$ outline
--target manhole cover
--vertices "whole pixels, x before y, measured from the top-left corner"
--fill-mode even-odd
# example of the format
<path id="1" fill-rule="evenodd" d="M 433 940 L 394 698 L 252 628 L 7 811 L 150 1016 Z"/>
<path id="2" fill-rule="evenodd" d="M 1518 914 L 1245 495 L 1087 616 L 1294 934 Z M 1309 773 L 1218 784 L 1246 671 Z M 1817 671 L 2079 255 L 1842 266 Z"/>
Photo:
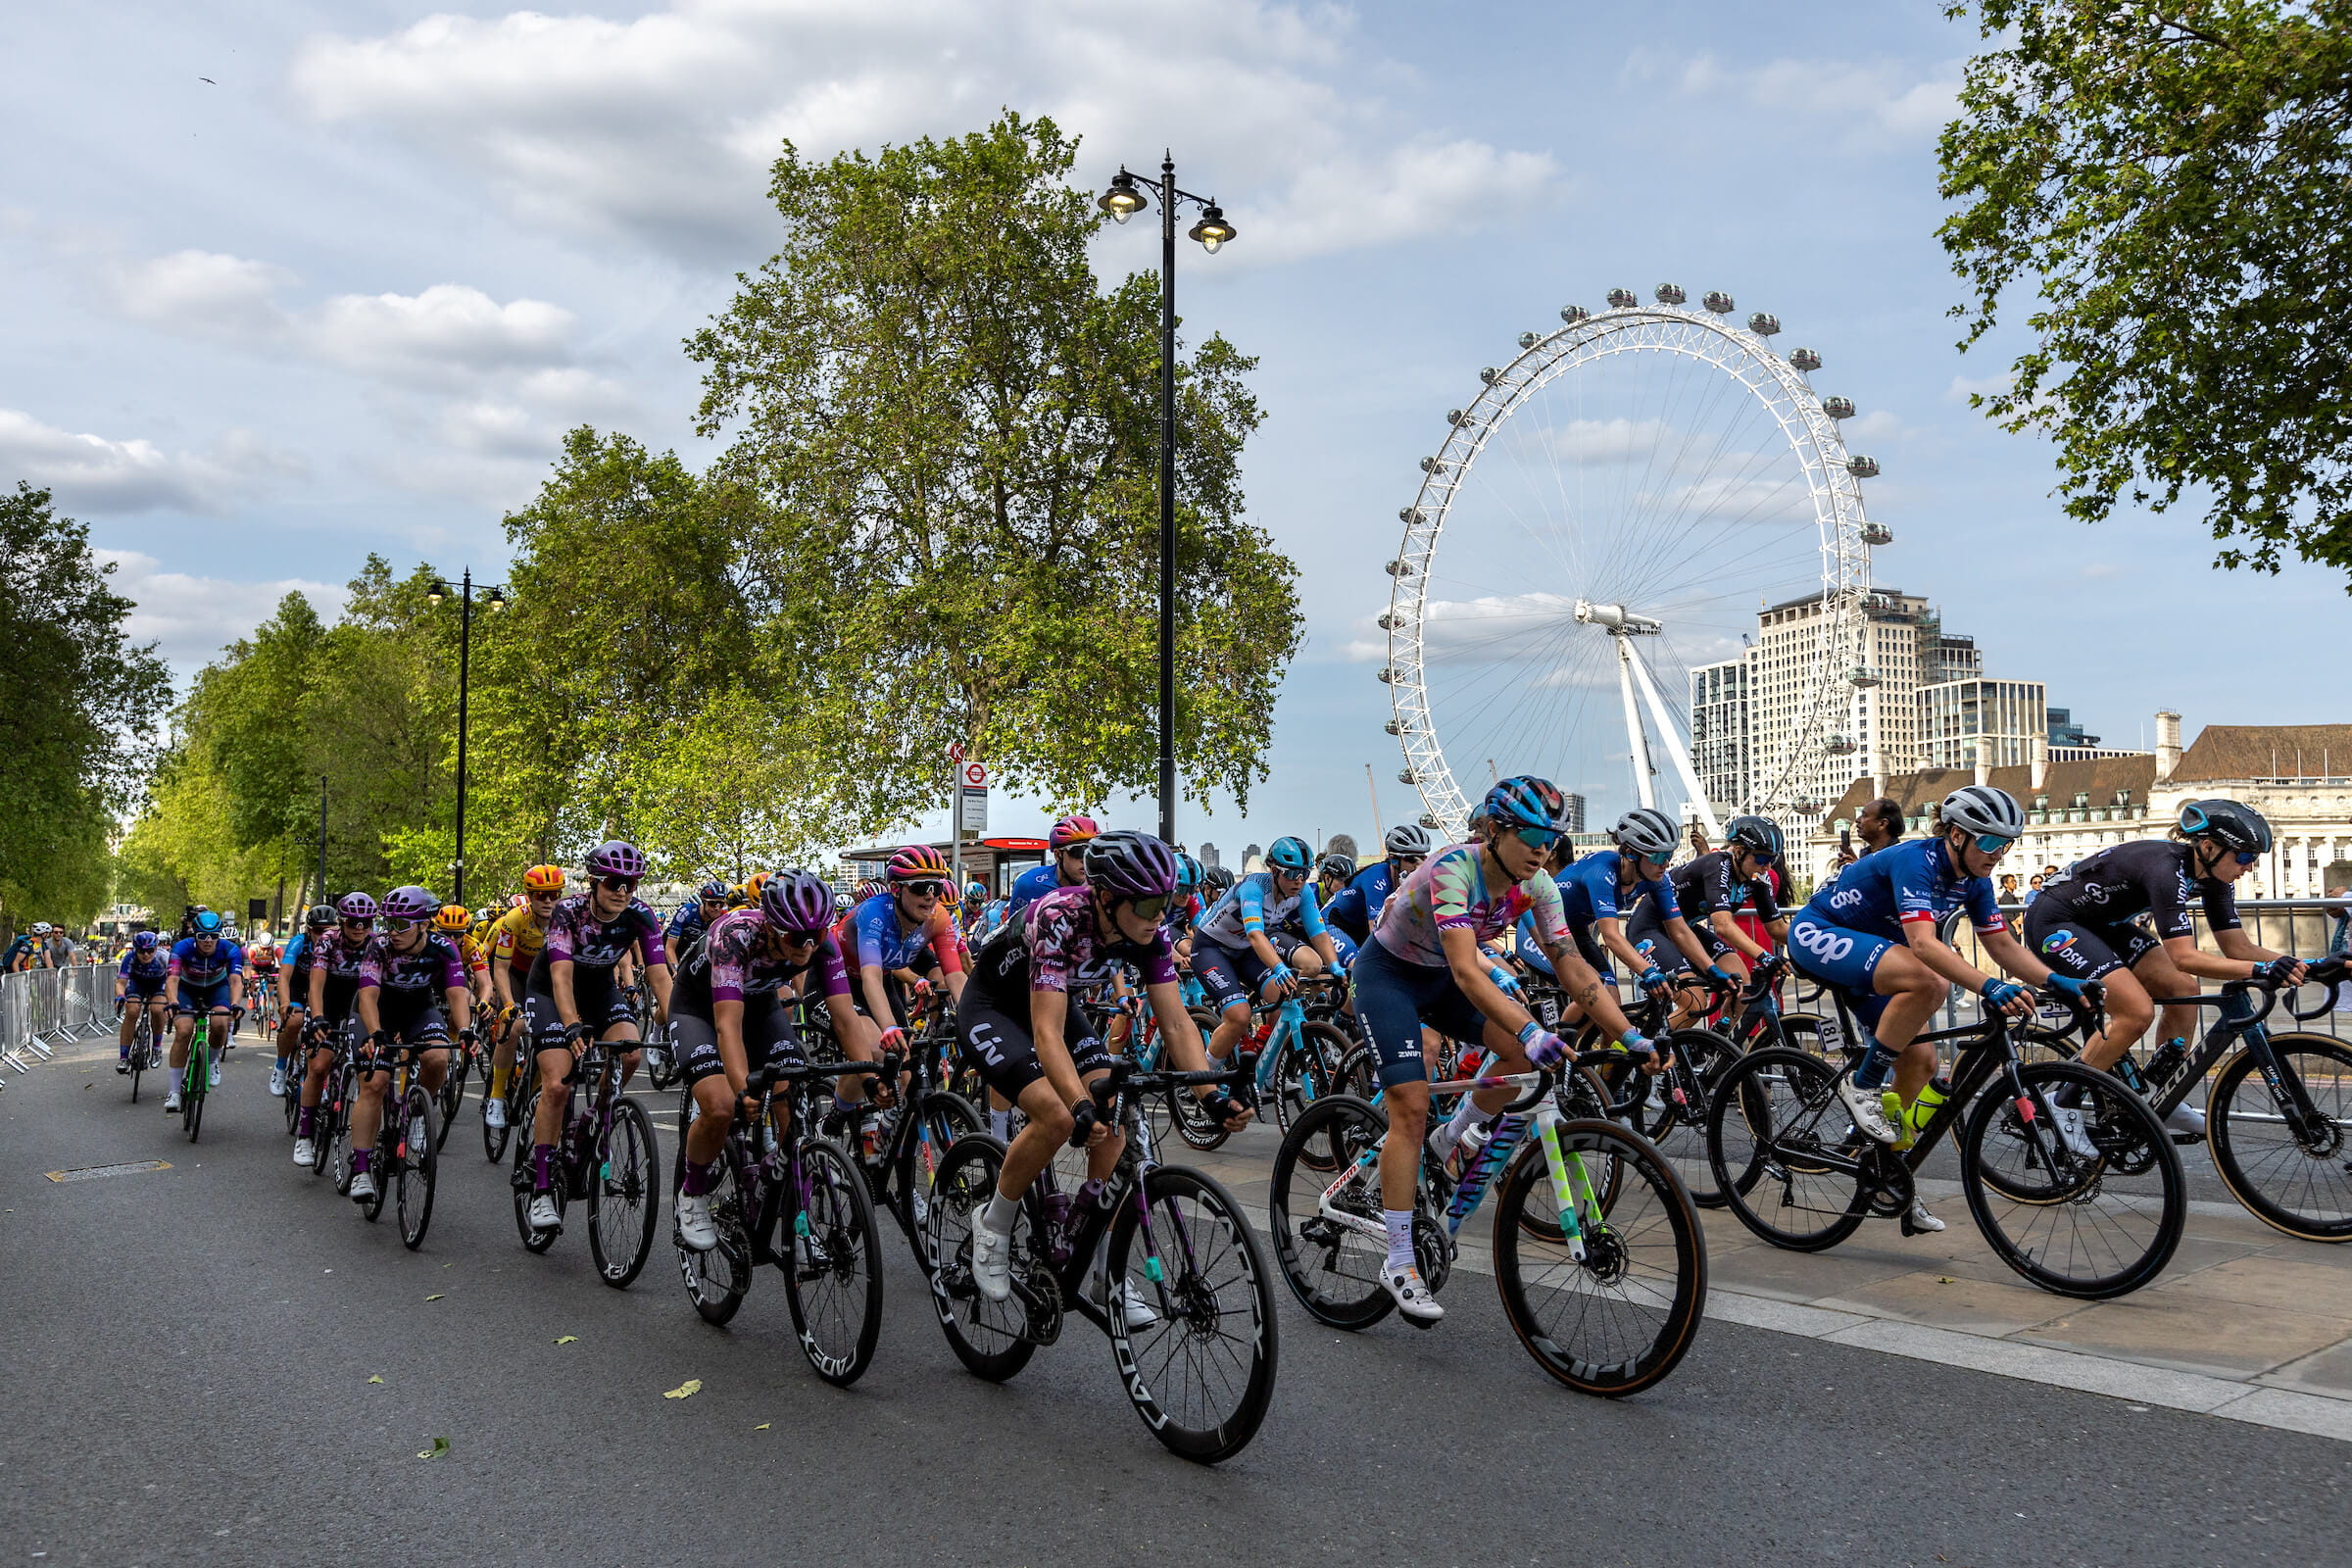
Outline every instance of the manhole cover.
<path id="1" fill-rule="evenodd" d="M 169 1162 L 157 1160 L 146 1160 L 48 1172 L 45 1178 L 54 1183 L 65 1183 L 145 1172 L 165 1170 L 172 1168 Z"/>

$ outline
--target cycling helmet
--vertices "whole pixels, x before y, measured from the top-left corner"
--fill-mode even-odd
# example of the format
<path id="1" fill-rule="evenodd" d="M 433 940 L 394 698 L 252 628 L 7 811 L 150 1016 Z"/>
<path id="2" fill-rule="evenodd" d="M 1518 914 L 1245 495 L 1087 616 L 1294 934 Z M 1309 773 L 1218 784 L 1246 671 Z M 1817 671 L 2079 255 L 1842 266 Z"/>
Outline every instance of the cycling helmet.
<path id="1" fill-rule="evenodd" d="M 608 841 L 591 851 L 586 859 L 586 870 L 592 878 L 619 878 L 633 881 L 642 880 L 648 869 L 646 858 L 636 847 L 623 841 Z"/>
<path id="2" fill-rule="evenodd" d="M 1097 837 L 1102 830 L 1094 819 L 1084 814 L 1070 814 L 1054 823 L 1048 835 L 1050 849 L 1056 855 L 1067 848 L 1085 843 Z"/>
<path id="3" fill-rule="evenodd" d="M 1323 875 L 1332 876 L 1344 883 L 1355 875 L 1356 863 L 1351 857 L 1334 852 L 1324 856 L 1317 868 Z"/>
<path id="4" fill-rule="evenodd" d="M 988 895 L 988 889 L 984 883 L 976 880 L 967 883 L 964 889 L 964 897 L 966 901 L 985 901 Z"/>
<path id="5" fill-rule="evenodd" d="M 1938 811 L 1939 827 L 1961 827 L 1973 835 L 2014 839 L 2023 835 L 2027 824 L 2024 813 L 2016 800 L 2004 791 L 1987 786 L 1971 784 L 1954 791 L 1943 800 Z"/>
<path id="6" fill-rule="evenodd" d="M 883 885 L 880 881 L 868 878 L 859 882 L 855 891 L 855 897 L 860 903 L 884 891 Z"/>
<path id="7" fill-rule="evenodd" d="M 1779 825 L 1768 818 L 1759 815 L 1744 814 L 1731 818 L 1723 827 L 1723 841 L 1726 849 L 1740 847 L 1755 853 L 1778 857 L 1785 853 L 1785 837 Z"/>
<path id="8" fill-rule="evenodd" d="M 220 914 L 208 908 L 199 910 L 193 921 L 194 934 L 199 937 L 209 936 L 218 937 L 222 933 L 223 922 Z M 44 932 L 45 926 L 35 928 L 37 932 Z"/>
<path id="9" fill-rule="evenodd" d="M 1648 860 L 1663 862 L 1672 857 L 1680 838 L 1673 823 L 1664 813 L 1650 808 L 1637 808 L 1620 816 L 1611 831 L 1612 842 L 1622 851 L 1629 851 Z"/>
<path id="10" fill-rule="evenodd" d="M 565 889 L 565 875 L 562 868 L 551 864 L 540 864 L 527 869 L 522 878 L 525 889 L 531 892 L 545 893 L 550 892 L 561 894 Z"/>
<path id="11" fill-rule="evenodd" d="M 31 929 L 32 934 L 38 936 L 52 935 L 54 928 L 50 922 L 40 921 L 34 923 Z"/>
<path id="12" fill-rule="evenodd" d="M 151 952 L 158 946 L 159 938 L 154 931 L 139 931 L 132 937 L 132 948 L 141 953 Z"/>
<path id="13" fill-rule="evenodd" d="M 347 894 L 338 901 L 337 909 L 340 918 L 353 921 L 371 921 L 378 915 L 379 907 L 375 900 L 363 892 L 356 891 Z"/>
<path id="14" fill-rule="evenodd" d="M 1087 843 L 1083 866 L 1089 885 L 1114 901 L 1172 896 L 1177 887 L 1178 869 L 1174 852 L 1159 838 L 1134 830 L 1118 830 L 1099 835 Z"/>
<path id="15" fill-rule="evenodd" d="M 1294 836 L 1285 836 L 1275 840 L 1265 853 L 1265 862 L 1272 869 L 1301 873 L 1309 871 L 1313 863 L 1312 853 L 1303 840 Z"/>
<path id="16" fill-rule="evenodd" d="M 1428 831 L 1417 822 L 1408 822 L 1389 830 L 1384 839 L 1384 849 L 1391 858 L 1426 858 L 1434 848 Z"/>
<path id="17" fill-rule="evenodd" d="M 830 921 L 836 901 L 832 890 L 823 879 L 805 869 L 787 869 L 764 879 L 759 895 L 759 908 L 771 927 L 794 933 L 821 931 Z"/>
<path id="18" fill-rule="evenodd" d="M 1178 886 L 1180 891 L 1196 891 L 1201 886 L 1206 870 L 1199 859 L 1188 853 L 1179 852 L 1177 857 L 1179 875 Z"/>
<path id="19" fill-rule="evenodd" d="M 697 890 L 699 899 L 704 902 L 724 902 L 729 894 L 728 885 L 720 880 L 710 880 L 701 885 Z"/>
<path id="20" fill-rule="evenodd" d="M 381 906 L 380 913 L 389 920 L 418 921 L 435 918 L 441 907 L 439 901 L 428 891 L 414 884 L 395 889 L 387 895 Z"/>
<path id="21" fill-rule="evenodd" d="M 1483 800 L 1478 816 L 1515 828 L 1528 827 L 1563 832 L 1567 825 L 1565 797 L 1549 781 L 1530 775 L 1520 775 L 1497 781 Z"/>
<path id="22" fill-rule="evenodd" d="M 952 875 L 946 858 L 936 849 L 927 845 L 908 845 L 894 853 L 886 863 L 886 879 L 894 885 L 925 881 L 945 881 Z"/>
<path id="23" fill-rule="evenodd" d="M 434 928 L 443 932 L 453 934 L 461 934 L 467 930 L 473 922 L 470 912 L 463 905 L 444 905 L 433 917 Z"/>
<path id="24" fill-rule="evenodd" d="M 2236 802 L 2221 798 L 2188 802 L 2180 809 L 2179 826 L 2183 835 L 2190 838 L 2211 837 L 2230 850 L 2256 854 L 2266 853 L 2273 847 L 2273 832 L 2260 811 Z"/>
<path id="25" fill-rule="evenodd" d="M 306 912 L 304 922 L 307 928 L 315 930 L 323 929 L 331 925 L 335 918 L 335 909 L 330 906 L 321 904 L 311 906 Z"/>
<path id="26" fill-rule="evenodd" d="M 1202 877 L 1202 887 L 1205 895 L 1212 900 L 1219 898 L 1232 890 L 1236 882 L 1235 873 L 1228 867 L 1219 864 L 1204 866 Z"/>

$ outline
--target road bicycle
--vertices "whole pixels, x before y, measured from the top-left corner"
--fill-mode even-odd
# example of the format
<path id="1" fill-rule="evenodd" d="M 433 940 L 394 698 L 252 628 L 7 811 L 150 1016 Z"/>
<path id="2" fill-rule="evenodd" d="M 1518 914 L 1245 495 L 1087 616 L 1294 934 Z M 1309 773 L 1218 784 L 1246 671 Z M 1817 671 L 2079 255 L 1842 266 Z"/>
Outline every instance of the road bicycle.
<path id="1" fill-rule="evenodd" d="M 492 1036 L 486 1047 L 475 1055 L 481 1077 L 484 1113 L 480 1126 L 486 1158 L 495 1165 L 505 1156 L 514 1131 L 528 1108 L 529 1098 L 536 1075 L 535 1058 L 528 1037 L 516 1038 L 526 1028 L 518 1008 L 510 1005 L 502 1010 L 492 1024 Z M 514 1056 L 504 1095 L 496 1097 L 504 1109 L 500 1122 L 494 1126 L 486 1111 L 492 1098 L 495 1054 L 512 1041 Z"/>
<path id="2" fill-rule="evenodd" d="M 642 1046 L 641 1065 L 647 1076 L 649 1087 L 658 1092 L 664 1092 L 679 1080 L 680 1071 L 668 1025 L 658 1019 L 656 1006 L 647 987 L 641 982 L 633 982 L 620 988 L 637 1026 Z"/>
<path id="3" fill-rule="evenodd" d="M 881 1323 L 883 1285 L 876 1219 L 865 1177 L 846 1151 L 816 1131 L 817 1117 L 833 1094 L 814 1079 L 892 1073 L 896 1063 L 833 1062 L 766 1067 L 752 1075 L 711 1173 L 710 1215 L 719 1242 L 710 1250 L 691 1250 L 678 1235 L 673 1221 L 685 1171 L 684 1133 L 701 1111 L 690 1087 L 682 1098 L 679 1144 L 671 1179 L 673 1234 L 686 1290 L 705 1322 L 723 1326 L 740 1308 L 758 1265 L 772 1262 L 783 1276 L 795 1332 L 811 1368 L 826 1382 L 845 1387 L 859 1379 L 872 1360 Z M 794 1136 L 782 1138 L 768 1109 L 779 1101 L 789 1106 Z"/>
<path id="4" fill-rule="evenodd" d="M 463 1030 L 450 1046 L 450 1061 L 442 1086 L 435 1096 L 438 1113 L 436 1117 L 436 1147 L 445 1146 L 464 1102 L 473 1063 L 481 1054 L 474 1030 Z"/>
<path id="5" fill-rule="evenodd" d="M 180 1070 L 180 1112 L 183 1130 L 190 1143 L 199 1141 L 205 1101 L 209 1093 L 216 1044 L 211 1037 L 211 1009 L 193 1014 L 193 1028 L 186 1062 Z M 224 1035 L 232 1037 L 244 1009 L 230 1006 Z"/>
<path id="6" fill-rule="evenodd" d="M 155 1008 L 140 1001 L 129 1057 L 130 1102 L 136 1103 L 139 1100 L 141 1079 L 144 1073 L 155 1069 L 163 1063 L 163 1047 L 155 1023 Z M 118 1013 L 126 1003 L 118 1001 Z"/>
<path id="7" fill-rule="evenodd" d="M 946 1153 L 956 1140 L 986 1126 L 975 1106 L 962 1096 L 943 1087 L 946 1055 L 954 1040 L 935 1023 L 909 1042 L 903 1067 L 894 1053 L 888 1056 L 892 1105 L 879 1106 L 873 1086 L 857 1105 L 845 1109 L 821 1105 L 819 1129 L 833 1137 L 865 1176 L 873 1204 L 891 1212 L 906 1238 L 919 1267 L 928 1273 L 932 1262 L 927 1250 L 928 1203 Z"/>
<path id="8" fill-rule="evenodd" d="M 1158 1164 L 1141 1102 L 1177 1087 L 1246 1084 L 1247 1066 L 1196 1073 L 1143 1070 L 1118 1059 L 1092 1092 L 1102 1118 L 1125 1131 L 1126 1149 L 1099 1194 L 1063 1191 L 1050 1166 L 1021 1200 L 1011 1241 L 1012 1295 L 1000 1303 L 981 1295 L 971 1269 L 973 1231 L 996 1191 L 1006 1146 L 988 1134 L 967 1134 L 947 1151 L 929 1205 L 930 1285 L 935 1307 L 952 1349 L 973 1374 L 1000 1383 L 1020 1372 L 1041 1346 L 1055 1344 L 1070 1313 L 1105 1332 L 1129 1401 L 1157 1440 L 1182 1457 L 1212 1464 L 1241 1451 L 1257 1432 L 1272 1396 L 1279 1354 L 1272 1290 L 1259 1244 L 1237 1200 L 1217 1181 L 1192 1168 Z"/>
<path id="9" fill-rule="evenodd" d="M 1314 1100 L 1334 1092 L 1344 1080 L 1343 1065 L 1351 1050 L 1363 1049 L 1333 1025 L 1309 1017 L 1310 1004 L 1327 1005 L 1342 984 L 1328 975 L 1300 979 L 1295 992 L 1271 1004 L 1253 1002 L 1251 1034 L 1236 1045 L 1235 1060 L 1250 1067 L 1258 1103 L 1270 1107 L 1277 1126 L 1286 1131 Z M 1201 1111 L 1195 1097 L 1179 1087 L 1168 1092 L 1165 1102 L 1169 1125 L 1190 1147 L 1206 1152 L 1222 1147 L 1231 1134 Z"/>
<path id="10" fill-rule="evenodd" d="M 1424 1148 L 1415 1183 L 1413 1235 L 1416 1266 L 1432 1295 L 1442 1292 L 1461 1258 L 1462 1230 L 1492 1188 L 1498 1192 L 1490 1257 L 1506 1316 L 1523 1346 L 1545 1373 L 1578 1392 L 1619 1398 L 1654 1386 L 1672 1373 L 1694 1340 L 1707 1293 L 1707 1257 L 1698 1211 L 1674 1166 L 1648 1140 L 1620 1122 L 1594 1114 L 1592 1072 L 1610 1052 L 1576 1053 L 1569 1071 L 1464 1077 L 1431 1084 L 1450 1096 L 1505 1087 L 1521 1091 L 1465 1162 L 1458 1181 Z M 1285 1278 L 1308 1314 L 1335 1327 L 1361 1331 L 1385 1319 L 1396 1305 L 1380 1279 L 1388 1249 L 1379 1175 L 1380 1152 L 1391 1129 L 1382 1101 L 1337 1094 L 1308 1108 L 1276 1152 L 1267 1216 Z"/>
<path id="11" fill-rule="evenodd" d="M 404 1046 L 381 1035 L 356 1043 L 348 1085 L 349 1093 L 356 1095 L 359 1083 L 368 1074 L 388 1070 L 393 1077 L 384 1097 L 377 1141 L 369 1161 L 374 1196 L 361 1206 L 364 1216 L 371 1223 L 379 1219 L 388 1199 L 395 1200 L 403 1244 L 412 1251 L 420 1249 L 431 1219 L 436 1189 L 439 1141 L 436 1097 L 422 1086 L 420 1057 L 424 1050 L 448 1048 L 439 1042 L 423 1047 Z M 348 1136 L 349 1100 L 338 1110 L 338 1136 Z M 349 1157 L 346 1153 L 339 1189 L 349 1193 Z"/>
<path id="12" fill-rule="evenodd" d="M 511 1181 L 515 1221 L 523 1246 L 534 1254 L 547 1252 L 562 1230 L 560 1219 L 569 1201 L 587 1204 L 591 1253 L 603 1282 L 625 1290 L 637 1277 L 650 1254 L 659 1206 L 658 1147 L 651 1119 L 641 1104 L 621 1095 L 622 1054 L 637 1043 L 601 1041 L 588 1043 L 566 1083 L 564 1128 L 551 1159 L 551 1193 L 559 1213 L 559 1225 L 546 1231 L 534 1229 L 527 1214 L 533 1200 L 532 1138 L 541 1090 L 534 1088 L 515 1126 Z"/>
<path id="13" fill-rule="evenodd" d="M 1920 1034 L 1919 1040 L 1953 1047 L 1951 1077 L 1930 1085 L 1941 1097 L 1906 1150 L 1879 1143 L 1857 1130 L 1836 1090 L 1846 1067 L 1799 1051 L 1774 1048 L 1746 1054 L 1715 1085 L 1707 1128 L 1709 1160 L 1729 1207 L 1747 1229 L 1774 1246 L 1804 1251 L 1824 1250 L 1850 1236 L 1867 1217 L 1904 1218 L 1917 1197 L 1917 1180 L 1948 1133 L 1955 1143 L 1958 1182 L 1980 1233 L 2007 1267 L 2047 1291 L 2083 1299 L 2122 1296 L 2157 1277 L 2178 1247 L 2186 1218 L 2185 1184 L 2177 1152 L 2150 1106 L 2120 1081 L 2073 1062 L 2025 1058 L 2006 1014 L 1992 1012 L 1981 1024 Z M 2097 1028 L 2099 999 L 2095 987 L 2082 1005 L 2049 989 L 2041 997 L 2075 1008 L 2073 1028 L 2085 1033 Z M 1845 998 L 1832 993 L 1846 1039 L 1860 1039 Z"/>

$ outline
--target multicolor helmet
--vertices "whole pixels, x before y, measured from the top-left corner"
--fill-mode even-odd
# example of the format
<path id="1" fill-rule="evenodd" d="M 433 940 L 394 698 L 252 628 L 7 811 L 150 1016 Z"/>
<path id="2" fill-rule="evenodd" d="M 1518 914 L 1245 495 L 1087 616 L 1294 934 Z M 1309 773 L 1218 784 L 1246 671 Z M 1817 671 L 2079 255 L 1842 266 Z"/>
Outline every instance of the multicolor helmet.
<path id="1" fill-rule="evenodd" d="M 388 920 L 419 921 L 434 918 L 441 908 L 439 901 L 427 890 L 419 886 L 410 885 L 393 890 L 383 901 L 380 912 Z"/>
<path id="2" fill-rule="evenodd" d="M 2235 851 L 2257 854 L 2267 853 L 2273 845 L 2273 832 L 2265 817 L 2254 808 L 2227 799 L 2205 799 L 2184 804 L 2178 818 L 2180 831 L 2189 838 L 2210 837 Z"/>
<path id="3" fill-rule="evenodd" d="M 337 912 L 341 919 L 357 922 L 372 922 L 379 913 L 378 904 L 372 897 L 363 892 L 355 891 L 343 896 L 337 903 Z"/>
<path id="4" fill-rule="evenodd" d="M 1550 781 L 1531 775 L 1519 775 L 1497 781 L 1483 800 L 1478 816 L 1510 827 L 1530 827 L 1563 833 L 1568 828 L 1566 798 Z"/>
<path id="5" fill-rule="evenodd" d="M 1172 896 L 1179 880 L 1175 853 L 1159 838 L 1134 830 L 1118 830 L 1097 836 L 1087 844 L 1083 862 L 1088 884 L 1116 901 Z"/>
<path id="6" fill-rule="evenodd" d="M 452 934 L 460 934 L 467 930 L 472 923 L 472 914 L 464 905 L 451 904 L 441 906 L 433 920 L 435 929 Z"/>
<path id="7" fill-rule="evenodd" d="M 527 897 L 521 893 L 508 896 L 507 906 L 510 910 L 526 907 L 528 903 Z"/>
<path id="8" fill-rule="evenodd" d="M 1056 854 L 1066 849 L 1093 840 L 1102 832 L 1098 824 L 1091 816 L 1075 813 L 1064 817 L 1053 824 L 1048 837 L 1050 850 Z"/>
<path id="9" fill-rule="evenodd" d="M 132 947 L 140 953 L 152 952 L 158 945 L 159 939 L 155 932 L 143 930 L 133 934 Z"/>
<path id="10" fill-rule="evenodd" d="M 1313 862 L 1312 852 L 1302 839 L 1293 836 L 1285 836 L 1275 840 L 1265 853 L 1265 860 L 1268 866 L 1275 869 L 1299 873 L 1307 873 Z"/>
<path id="11" fill-rule="evenodd" d="M 551 864 L 539 864 L 526 870 L 522 879 L 525 890 L 536 893 L 563 893 L 565 887 L 565 874 L 561 867 Z"/>
<path id="12" fill-rule="evenodd" d="M 586 858 L 586 870 L 592 878 L 618 878 L 633 881 L 643 880 L 648 868 L 648 863 L 643 854 L 631 844 L 618 840 L 605 843 L 589 853 Z"/>
<path id="13" fill-rule="evenodd" d="M 946 858 L 939 850 L 928 845 L 908 845 L 893 853 L 886 865 L 885 877 L 893 886 L 924 881 L 944 881 L 952 875 Z"/>
<path id="14" fill-rule="evenodd" d="M 1201 885 L 1206 870 L 1200 860 L 1188 853 L 1179 852 L 1177 857 L 1179 876 L 1178 885 L 1179 891 L 1189 892 L 1198 890 Z"/>
<path id="15" fill-rule="evenodd" d="M 988 889 L 985 883 L 975 880 L 968 883 L 964 889 L 964 899 L 968 902 L 984 902 L 988 896 Z"/>
<path id="16" fill-rule="evenodd" d="M 703 903 L 722 903 L 727 899 L 730 890 L 725 882 L 714 879 L 707 881 L 698 888 L 698 897 Z"/>
<path id="17" fill-rule="evenodd" d="M 823 879 L 805 869 L 788 869 L 765 878 L 758 896 L 762 915 L 772 927 L 797 934 L 821 931 L 833 916 L 835 901 L 833 891 Z"/>

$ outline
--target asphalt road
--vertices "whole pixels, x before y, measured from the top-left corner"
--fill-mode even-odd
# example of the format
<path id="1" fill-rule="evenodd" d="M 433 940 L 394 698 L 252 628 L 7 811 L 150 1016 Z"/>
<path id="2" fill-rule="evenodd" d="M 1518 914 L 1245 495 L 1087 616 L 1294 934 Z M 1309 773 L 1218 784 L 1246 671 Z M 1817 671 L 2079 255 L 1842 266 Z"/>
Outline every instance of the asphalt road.
<path id="1" fill-rule="evenodd" d="M 0 1102 L 0 1561 L 114 1565 L 473 1561 L 504 1563 L 1192 1563 L 2135 1564 L 2341 1561 L 2352 1506 L 2342 1445 L 1712 1322 L 1670 1383 L 1634 1401 L 1584 1399 L 1545 1379 L 1513 1342 L 1483 1277 L 1459 1276 L 1434 1334 L 1388 1323 L 1358 1337 L 1320 1328 L 1282 1297 L 1281 1377 L 1272 1413 L 1252 1447 L 1215 1471 L 1165 1454 L 1118 1394 L 1107 1344 L 1081 1322 L 1004 1388 L 964 1374 L 927 1312 L 909 1257 L 894 1250 L 882 1349 L 866 1379 L 847 1393 L 819 1384 L 801 1357 L 775 1278 L 762 1277 L 731 1329 L 704 1326 L 684 1299 L 665 1242 L 630 1292 L 599 1283 L 577 1225 L 543 1258 L 519 1249 L 502 1174 L 482 1160 L 471 1100 L 451 1142 L 432 1235 L 416 1255 L 292 1163 L 256 1049 L 239 1050 L 194 1148 L 149 1100 L 134 1108 L 108 1061 L 57 1062 L 16 1081 Z M 169 1170 L 55 1184 L 43 1172 L 151 1157 Z"/>

